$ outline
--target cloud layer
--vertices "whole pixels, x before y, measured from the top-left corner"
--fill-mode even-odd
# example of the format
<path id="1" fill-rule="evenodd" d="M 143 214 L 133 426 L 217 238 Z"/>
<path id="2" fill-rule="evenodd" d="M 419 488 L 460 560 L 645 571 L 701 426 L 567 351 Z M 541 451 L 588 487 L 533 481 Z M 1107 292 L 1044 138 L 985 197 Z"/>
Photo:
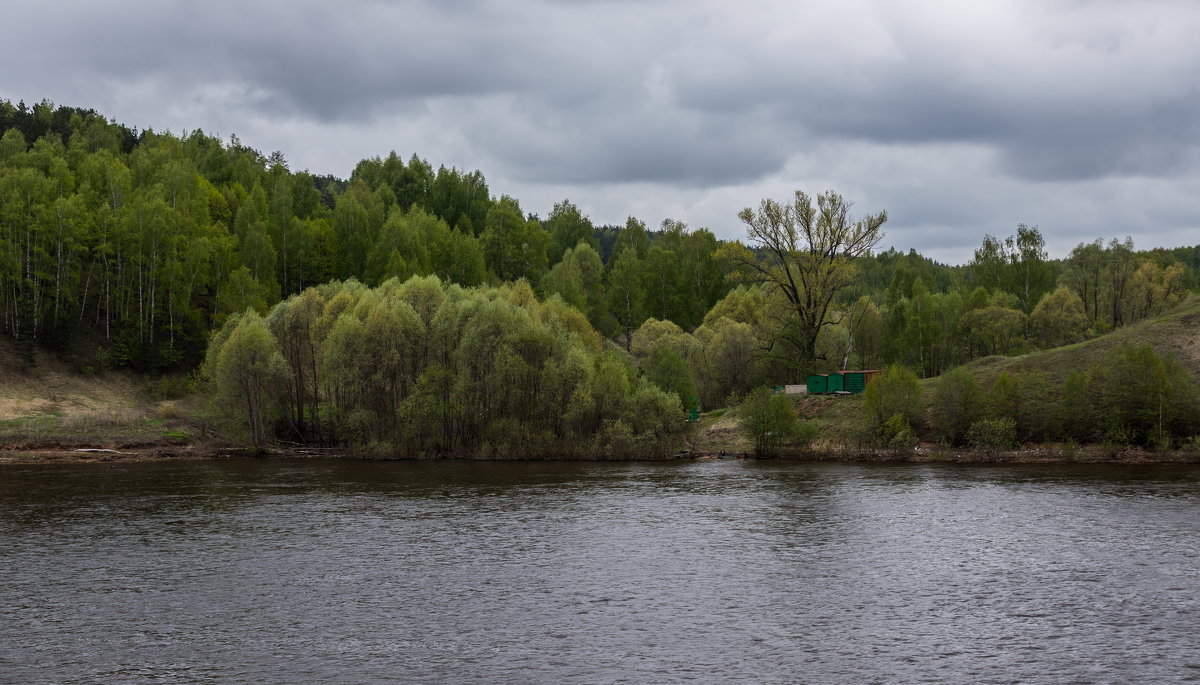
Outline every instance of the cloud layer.
<path id="1" fill-rule="evenodd" d="M 0 97 L 92 107 L 136 127 L 233 133 L 263 151 L 282 150 L 295 167 L 346 176 L 360 158 L 394 151 L 485 172 L 494 191 L 518 196 L 527 210 L 543 213 L 567 196 L 600 222 L 620 223 L 631 213 L 653 224 L 667 216 L 738 238 L 737 211 L 765 197 L 835 188 L 867 211 L 889 210 L 888 243 L 954 262 L 966 261 L 985 233 L 1010 234 L 1018 222 L 1040 225 L 1056 255 L 1097 236 L 1132 235 L 1139 246 L 1200 244 L 1200 42 L 1200 6 L 1189 2 L 1123 2 L 1100 0 L 937 2 L 873 0 L 815 2 L 682 0 L 524 0 L 504 3 L 359 0 L 345 3 L 17 3 L 6 12 L 11 30 L 0 50 L 0 62 L 17 66 L 0 72 Z"/>

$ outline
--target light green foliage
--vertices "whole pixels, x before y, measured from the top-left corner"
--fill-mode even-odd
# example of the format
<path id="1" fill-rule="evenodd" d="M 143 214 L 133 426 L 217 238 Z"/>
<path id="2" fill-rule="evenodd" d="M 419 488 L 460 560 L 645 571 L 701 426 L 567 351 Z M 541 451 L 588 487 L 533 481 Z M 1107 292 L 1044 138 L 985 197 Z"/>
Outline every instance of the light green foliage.
<path id="1" fill-rule="evenodd" d="M 902 414 L 896 412 L 877 430 L 877 438 L 880 444 L 895 449 L 914 449 L 918 444 L 918 439 L 908 419 Z"/>
<path id="2" fill-rule="evenodd" d="M 254 446 L 262 446 L 268 438 L 267 424 L 277 407 L 275 400 L 286 381 L 287 369 L 275 340 L 262 317 L 251 309 L 243 314 L 232 316 L 214 337 L 206 358 L 204 374 L 211 384 L 214 407 L 236 425 L 241 423 Z"/>
<path id="3" fill-rule="evenodd" d="M 884 237 L 881 228 L 887 217 L 886 211 L 854 222 L 850 217 L 850 203 L 836 193 L 828 192 L 813 198 L 797 190 L 793 202 L 781 204 L 769 199 L 762 201 L 759 210 L 745 209 L 738 216 L 746 224 L 750 242 L 759 249 L 758 254 L 739 244 L 725 244 L 717 253 L 743 280 L 766 284 L 782 293 L 794 318 L 794 334 L 781 341 L 793 347 L 797 372 L 804 373 L 812 369 L 820 329 L 834 322 L 830 317 L 833 301 L 840 291 L 854 281 L 856 271 L 853 260 L 868 253 Z"/>
<path id="4" fill-rule="evenodd" d="M 960 367 L 943 374 L 936 388 L 933 403 L 933 421 L 940 437 L 952 445 L 958 445 L 966 442 L 968 432 L 971 426 L 982 414 L 983 406 L 983 398 L 982 393 L 972 375 Z"/>
<path id="5" fill-rule="evenodd" d="M 1065 262 L 1064 282 L 1081 297 L 1085 315 L 1097 331 L 1114 329 L 1160 312 L 1182 301 L 1189 278 L 1187 267 L 1169 253 L 1150 256 L 1135 253 L 1132 239 L 1121 241 L 1114 238 L 1106 245 L 1102 239 L 1078 245 Z"/>
<path id="6" fill-rule="evenodd" d="M 794 444 L 799 437 L 804 437 L 806 441 L 812 439 L 812 431 L 807 431 L 802 434 L 801 425 L 791 402 L 787 396 L 774 394 L 769 388 L 759 387 L 750 392 L 739 408 L 741 430 L 754 446 L 756 454 L 765 455 L 774 453 L 782 446 Z"/>
<path id="7" fill-rule="evenodd" d="M 585 313 L 587 309 L 586 297 L 582 281 L 583 277 L 578 264 L 572 257 L 573 251 L 569 250 L 565 253 L 566 258 L 557 264 L 542 278 L 541 285 L 542 292 L 547 295 L 556 294 L 566 303 Z"/>
<path id="8" fill-rule="evenodd" d="M 699 395 L 691 370 L 686 361 L 678 351 L 663 347 L 642 361 L 642 365 L 647 379 L 667 393 L 674 393 L 679 399 L 682 408 L 692 408 Z"/>
<path id="9" fill-rule="evenodd" d="M 612 351 L 601 353 L 599 339 L 582 314 L 556 298 L 539 303 L 527 283 L 467 291 L 431 276 L 387 281 L 372 290 L 352 281 L 310 289 L 275 306 L 268 327 L 252 313 L 234 317 L 214 340 L 210 357 L 217 359 L 224 342 L 249 320 L 280 337 L 284 354 L 276 354 L 281 371 L 270 391 L 287 402 L 291 434 L 378 451 L 400 450 L 407 454 L 501 457 L 568 455 L 590 456 L 652 454 L 664 449 L 682 429 L 683 411 L 675 388 L 665 391 L 636 372 L 625 355 Z M 689 376 L 679 357 L 667 357 L 657 370 L 664 379 L 684 383 Z M 607 434 L 621 444 L 611 448 L 595 441 Z"/>
<path id="10" fill-rule="evenodd" d="M 560 261 L 542 278 L 541 289 L 544 295 L 556 294 L 565 302 L 582 312 L 595 328 L 610 332 L 613 327 L 603 286 L 604 267 L 596 251 L 587 242 L 581 242 L 575 247 L 567 250 Z"/>
<path id="11" fill-rule="evenodd" d="M 741 285 L 733 289 L 714 305 L 705 316 L 704 323 L 708 323 L 724 318 L 758 327 L 766 325 L 764 321 L 767 307 L 767 299 L 761 287 Z"/>
<path id="12" fill-rule="evenodd" d="M 1177 262 L 1164 267 L 1150 259 L 1144 259 L 1131 276 L 1128 295 L 1125 305 L 1129 320 L 1135 321 L 1163 311 L 1180 303 L 1186 294 L 1186 270 L 1183 265 Z"/>
<path id="13" fill-rule="evenodd" d="M 1080 296 L 1064 286 L 1042 297 L 1030 316 L 1030 322 L 1034 336 L 1040 346 L 1047 348 L 1079 342 L 1087 337 L 1089 322 L 1084 310 L 1084 303 Z"/>
<path id="14" fill-rule="evenodd" d="M 222 284 L 218 294 L 218 313 L 232 314 L 251 309 L 260 313 L 266 312 L 269 294 L 266 289 L 251 273 L 248 267 L 242 266 L 232 272 L 227 280 Z"/>
<path id="15" fill-rule="evenodd" d="M 916 376 L 911 370 L 893 364 L 871 380 L 865 389 L 863 403 L 866 421 L 869 429 L 882 436 L 885 424 L 898 415 L 907 427 L 916 427 L 923 423 L 921 413 L 921 389 Z"/>
<path id="16" fill-rule="evenodd" d="M 617 256 L 627 248 L 633 249 L 635 255 L 640 259 L 644 258 L 649 248 L 649 239 L 645 223 L 630 215 L 627 219 L 625 226 L 618 235 L 613 247 L 612 254 Z"/>
<path id="17" fill-rule="evenodd" d="M 887 326 L 887 339 L 884 345 L 887 355 L 916 369 L 926 376 L 935 376 L 955 363 L 956 347 L 960 338 L 957 329 L 961 321 L 963 305 L 961 297 L 957 294 L 931 293 L 921 278 L 916 278 L 910 288 L 911 294 L 894 302 Z"/>
<path id="18" fill-rule="evenodd" d="M 670 349 L 675 351 L 686 358 L 697 348 L 696 340 L 672 321 L 651 318 L 645 320 L 633 334 L 631 349 L 632 354 L 637 358 L 641 359 L 655 354 L 664 349 Z"/>
<path id="19" fill-rule="evenodd" d="M 1015 422 L 1010 418 L 1004 418 L 982 419 L 972 424 L 967 435 L 967 441 L 973 447 L 990 451 L 1014 448 L 1017 443 L 1017 430 Z"/>
<path id="20" fill-rule="evenodd" d="M 570 201 L 557 204 L 544 224 L 509 197 L 493 198 L 483 176 L 392 154 L 361 161 L 349 180 L 290 171 L 283 153 L 264 155 L 231 136 L 226 142 L 195 130 L 185 136 L 126 129 L 92 112 L 43 104 L 22 110 L 0 100 L 0 311 L 0 328 L 28 364 L 43 347 L 65 355 L 82 368 L 115 364 L 155 372 L 195 366 L 211 329 L 248 309 L 266 313 L 290 373 L 286 411 L 276 427 L 290 439 L 330 440 L 359 424 L 375 442 L 413 430 L 412 443 L 433 454 L 499 448 L 527 429 L 527 444 L 544 450 L 562 435 L 586 446 L 603 430 L 640 444 L 649 428 L 623 413 L 603 419 L 592 391 L 605 336 L 623 341 L 630 355 L 629 393 L 639 392 L 639 372 L 686 394 L 689 376 L 706 406 L 719 406 L 756 385 L 798 382 L 805 372 L 902 364 L 928 378 L 981 356 L 1074 342 L 1165 311 L 1197 283 L 1195 249 L 1135 251 L 1129 239 L 1082 244 L 1062 263 L 1048 261 L 1039 230 L 1021 225 L 1010 239 L 987 238 L 969 267 L 940 264 L 913 251 L 873 253 L 885 215 L 851 221 L 848 202 L 832 192 L 743 211 L 752 248 L 721 244 L 710 231 L 667 218 L 654 233 L 632 216 L 621 227 L 596 227 Z M 1057 396 L 1058 382 L 1014 372 L 1011 409 L 1020 440 L 1041 439 L 1069 431 L 1097 439 L 1114 430 L 1142 443 L 1177 439 L 1187 428 L 1186 396 L 1173 371 L 1166 371 L 1170 393 L 1150 438 L 1145 417 L 1105 420 L 1114 401 L 1102 379 L 1116 372 L 1098 368 L 1089 374 L 1088 388 Z M 534 382 L 537 371 L 562 374 L 573 349 L 588 357 L 589 378 L 559 393 L 500 393 L 499 409 L 476 396 L 456 351 L 479 317 L 505 322 L 480 354 L 509 381 Z M 362 352 L 381 367 L 329 378 L 322 354 L 342 316 L 355 318 L 365 339 L 400 337 L 413 347 Z M 492 428 L 464 418 L 464 407 L 482 407 Z M 536 414 L 507 415 L 519 403 L 556 418 L 547 425 Z M 731 292 L 726 271 L 749 283 Z M 338 354 L 354 355 L 341 329 Z M 362 391 L 343 386 L 359 374 Z M 475 311 L 481 301 L 500 303 L 494 309 Z M 1063 288 L 1049 292 L 1058 268 Z M 289 306 L 271 309 L 281 298 L 294 296 Z M 488 281 L 498 287 L 467 291 Z"/>
<path id="21" fill-rule="evenodd" d="M 691 361 L 700 391 L 702 405 L 706 407 L 721 407 L 732 396 L 741 395 L 749 389 L 759 357 L 753 332 L 750 325 L 722 318 L 705 324 L 696 330 L 694 338 L 697 344 L 691 355 Z"/>

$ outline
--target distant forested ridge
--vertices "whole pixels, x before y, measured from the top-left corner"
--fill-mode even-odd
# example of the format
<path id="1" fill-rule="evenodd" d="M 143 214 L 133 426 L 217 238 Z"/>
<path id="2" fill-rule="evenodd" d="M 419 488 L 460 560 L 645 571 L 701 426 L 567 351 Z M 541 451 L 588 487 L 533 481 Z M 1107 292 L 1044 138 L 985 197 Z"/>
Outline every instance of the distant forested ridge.
<path id="1" fill-rule="evenodd" d="M 1137 321 L 1175 305 L 1197 286 L 1200 246 L 1138 251 L 1127 238 L 1082 243 L 1060 260 L 1046 254 L 1041 229 L 1020 224 L 1012 236 L 987 236 L 968 265 L 952 266 L 894 249 L 835 255 L 839 283 L 819 321 L 804 323 L 780 284 L 750 278 L 746 266 L 806 269 L 802 252 L 775 252 L 753 239 L 740 251 L 708 231 L 668 219 L 653 228 L 634 216 L 620 226 L 597 226 L 570 200 L 559 201 L 542 217 L 489 187 L 484 175 L 390 154 L 361 161 L 347 180 L 290 169 L 283 152 L 264 155 L 231 136 L 226 141 L 198 130 L 177 134 L 131 129 L 88 109 L 0 102 L 0 331 L 15 340 L 27 362 L 34 365 L 39 350 L 52 350 L 85 371 L 111 367 L 175 373 L 196 369 L 230 322 L 242 324 L 319 293 L 328 302 L 360 292 L 383 298 L 414 277 L 435 277 L 446 298 L 509 300 L 511 293 L 528 291 L 540 307 L 569 308 L 585 321 L 601 347 L 586 343 L 591 374 L 620 357 L 634 387 L 645 380 L 690 406 L 719 407 L 756 386 L 801 382 L 805 374 L 848 367 L 877 368 L 899 363 L 929 377 L 981 356 L 1013 354 L 1075 342 Z M 308 398 L 264 423 L 296 434 L 328 412 L 321 436 L 366 434 L 383 440 L 352 401 L 353 392 L 310 383 Z M 445 434 L 418 438 L 443 450 Z M 408 334 L 429 336 L 429 321 L 423 321 Z M 408 395 L 399 393 L 392 405 L 411 408 Z M 593 420 L 592 431 L 601 430 L 610 417 Z M 464 442 L 452 449 L 482 449 Z M 445 357 L 436 368 L 451 372 Z"/>

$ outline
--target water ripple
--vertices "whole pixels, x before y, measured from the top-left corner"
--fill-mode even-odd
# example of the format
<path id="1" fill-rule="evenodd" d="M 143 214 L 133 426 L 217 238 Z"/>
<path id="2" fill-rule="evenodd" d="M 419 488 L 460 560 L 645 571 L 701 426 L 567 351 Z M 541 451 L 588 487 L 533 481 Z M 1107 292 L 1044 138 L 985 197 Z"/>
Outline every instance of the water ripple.
<path id="1" fill-rule="evenodd" d="M 7 467 L 0 472 L 0 560 L 7 580 L 0 587 L 0 683 L 302 682 L 611 683 L 703 682 L 920 683 L 1194 682 L 1200 678 L 1200 601 L 1200 470 L 1194 468 L 984 467 L 722 463 L 646 465 L 568 464 L 357 463 L 313 461 L 123 465 L 115 470 L 80 467 Z"/>

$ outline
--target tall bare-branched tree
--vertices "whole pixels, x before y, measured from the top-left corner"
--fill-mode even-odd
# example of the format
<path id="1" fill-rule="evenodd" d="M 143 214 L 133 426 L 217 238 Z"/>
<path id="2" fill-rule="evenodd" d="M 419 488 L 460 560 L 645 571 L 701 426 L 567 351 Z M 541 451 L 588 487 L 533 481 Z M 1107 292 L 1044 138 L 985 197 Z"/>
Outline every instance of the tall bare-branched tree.
<path id="1" fill-rule="evenodd" d="M 797 369 L 805 374 L 814 368 L 818 335 L 822 327 L 839 322 L 831 305 L 838 292 L 852 283 L 856 275 L 854 259 L 867 254 L 883 237 L 882 226 L 887 220 L 886 210 L 854 221 L 850 214 L 852 204 L 833 191 L 828 191 L 813 198 L 798 189 L 791 203 L 784 204 L 765 198 L 757 211 L 747 207 L 738 216 L 746 224 L 749 247 L 739 242 L 725 244 L 716 254 L 734 267 L 732 277 L 742 282 L 761 283 L 780 293 L 788 304 L 793 321 L 781 330 L 782 341 L 792 348 Z"/>

